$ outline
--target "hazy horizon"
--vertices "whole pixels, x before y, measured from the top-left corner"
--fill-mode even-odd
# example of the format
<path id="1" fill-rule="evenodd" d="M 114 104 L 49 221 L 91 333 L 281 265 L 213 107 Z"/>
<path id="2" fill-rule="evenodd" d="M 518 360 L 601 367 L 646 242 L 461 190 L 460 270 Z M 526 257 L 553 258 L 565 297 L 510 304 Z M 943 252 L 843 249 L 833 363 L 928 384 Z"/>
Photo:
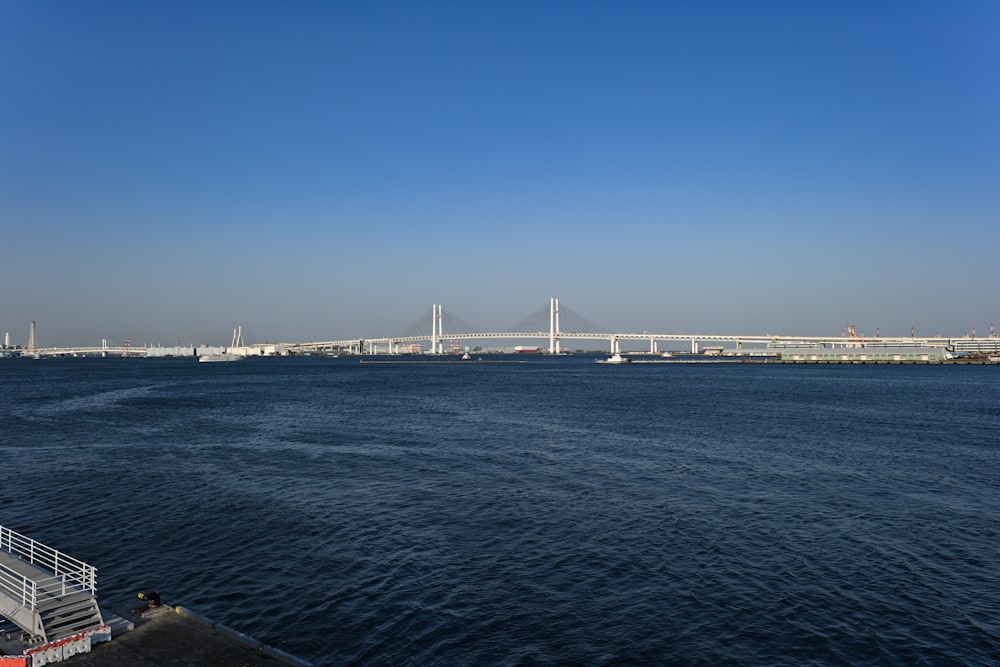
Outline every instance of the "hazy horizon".
<path id="1" fill-rule="evenodd" d="M 22 346 L 35 319 L 41 347 L 109 343 L 225 345 L 238 325 L 247 343 L 398 336 L 437 304 L 480 330 L 508 327 L 547 305 L 550 297 L 592 321 L 621 332 L 837 335 L 849 324 L 882 336 L 986 334 L 999 315 L 995 258 L 1000 239 L 1000 5 L 986 1 L 857 3 L 400 3 L 78 3 L 62 1 L 0 4 L 0 223 L 4 290 L 0 299 L 0 329 Z"/>

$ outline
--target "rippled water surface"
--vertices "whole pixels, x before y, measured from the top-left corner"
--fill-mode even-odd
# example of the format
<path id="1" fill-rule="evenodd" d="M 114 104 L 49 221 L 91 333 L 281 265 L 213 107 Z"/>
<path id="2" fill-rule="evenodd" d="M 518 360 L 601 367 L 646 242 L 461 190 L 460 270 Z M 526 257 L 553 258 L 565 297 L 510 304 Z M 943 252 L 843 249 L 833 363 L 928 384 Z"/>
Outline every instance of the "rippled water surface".
<path id="1" fill-rule="evenodd" d="M 140 588 L 155 587 L 170 604 L 181 604 L 317 664 L 846 664 L 997 664 L 1000 657 L 1000 373 L 996 367 L 701 365 L 597 366 L 589 357 L 533 358 L 522 364 L 376 365 L 349 359 L 265 359 L 201 365 L 190 360 L 0 360 L 0 450 L 5 472 L 0 490 L 0 523 L 98 566 L 99 595 L 106 606 L 129 606 Z"/>

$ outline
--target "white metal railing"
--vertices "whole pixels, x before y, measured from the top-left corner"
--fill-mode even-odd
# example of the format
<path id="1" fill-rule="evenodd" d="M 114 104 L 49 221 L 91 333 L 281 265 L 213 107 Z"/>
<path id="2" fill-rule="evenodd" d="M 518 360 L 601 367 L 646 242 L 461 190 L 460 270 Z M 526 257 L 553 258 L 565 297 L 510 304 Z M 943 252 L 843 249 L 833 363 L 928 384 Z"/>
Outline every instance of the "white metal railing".
<path id="1" fill-rule="evenodd" d="M 35 611 L 41 601 L 47 598 L 65 595 L 69 592 L 84 591 L 96 592 L 96 568 L 0 525 L 0 549 L 17 557 L 46 572 L 51 572 L 52 576 L 34 579 L 0 564 L 0 589 L 19 600 L 21 605 Z"/>

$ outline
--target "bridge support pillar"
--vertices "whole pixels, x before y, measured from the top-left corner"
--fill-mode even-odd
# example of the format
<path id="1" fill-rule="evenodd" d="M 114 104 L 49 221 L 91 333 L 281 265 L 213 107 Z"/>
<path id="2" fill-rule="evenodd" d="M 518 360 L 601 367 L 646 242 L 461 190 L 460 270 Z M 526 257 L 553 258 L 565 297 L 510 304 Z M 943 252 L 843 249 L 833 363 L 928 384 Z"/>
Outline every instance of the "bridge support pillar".
<path id="1" fill-rule="evenodd" d="M 692 354 L 697 354 L 699 351 L 699 347 L 698 342 L 696 339 L 692 339 L 691 348 L 691 349 Z"/>
<path id="2" fill-rule="evenodd" d="M 650 354 L 658 354 L 658 341 L 654 338 L 651 337 L 650 342 Z"/>
<path id="3" fill-rule="evenodd" d="M 438 354 L 444 354 L 444 345 L 443 338 L 444 340 L 443 327 L 443 306 L 438 303 L 438 311 L 437 315 L 438 319 Z"/>
<path id="4" fill-rule="evenodd" d="M 559 307 L 558 298 L 550 298 L 550 332 L 548 353 L 557 355 L 561 353 L 561 343 L 559 335 L 560 331 L 559 316 Z"/>
<path id="5" fill-rule="evenodd" d="M 432 319 L 431 354 L 443 354 L 443 320 L 442 307 L 439 303 L 432 305 Z"/>

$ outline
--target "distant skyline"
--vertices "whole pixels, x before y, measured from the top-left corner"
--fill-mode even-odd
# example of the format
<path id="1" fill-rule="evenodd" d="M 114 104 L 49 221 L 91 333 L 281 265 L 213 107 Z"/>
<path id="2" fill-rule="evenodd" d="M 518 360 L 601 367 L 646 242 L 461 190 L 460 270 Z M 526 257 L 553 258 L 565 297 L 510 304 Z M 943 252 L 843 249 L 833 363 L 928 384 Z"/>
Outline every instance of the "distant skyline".
<path id="1" fill-rule="evenodd" d="M 838 334 L 849 323 L 884 336 L 987 334 L 991 320 L 1000 320 L 997 270 L 1000 224 L 1000 6 L 992 1 L 929 2 L 747 3 L 594 2 L 150 3 L 0 1 L 0 330 L 24 346 L 31 319 L 39 323 L 39 345 L 121 344 L 227 344 L 236 325 L 250 344 L 399 335 L 435 303 L 481 330 L 503 329 L 547 304 L 550 297 L 594 322 L 622 331 Z"/>

